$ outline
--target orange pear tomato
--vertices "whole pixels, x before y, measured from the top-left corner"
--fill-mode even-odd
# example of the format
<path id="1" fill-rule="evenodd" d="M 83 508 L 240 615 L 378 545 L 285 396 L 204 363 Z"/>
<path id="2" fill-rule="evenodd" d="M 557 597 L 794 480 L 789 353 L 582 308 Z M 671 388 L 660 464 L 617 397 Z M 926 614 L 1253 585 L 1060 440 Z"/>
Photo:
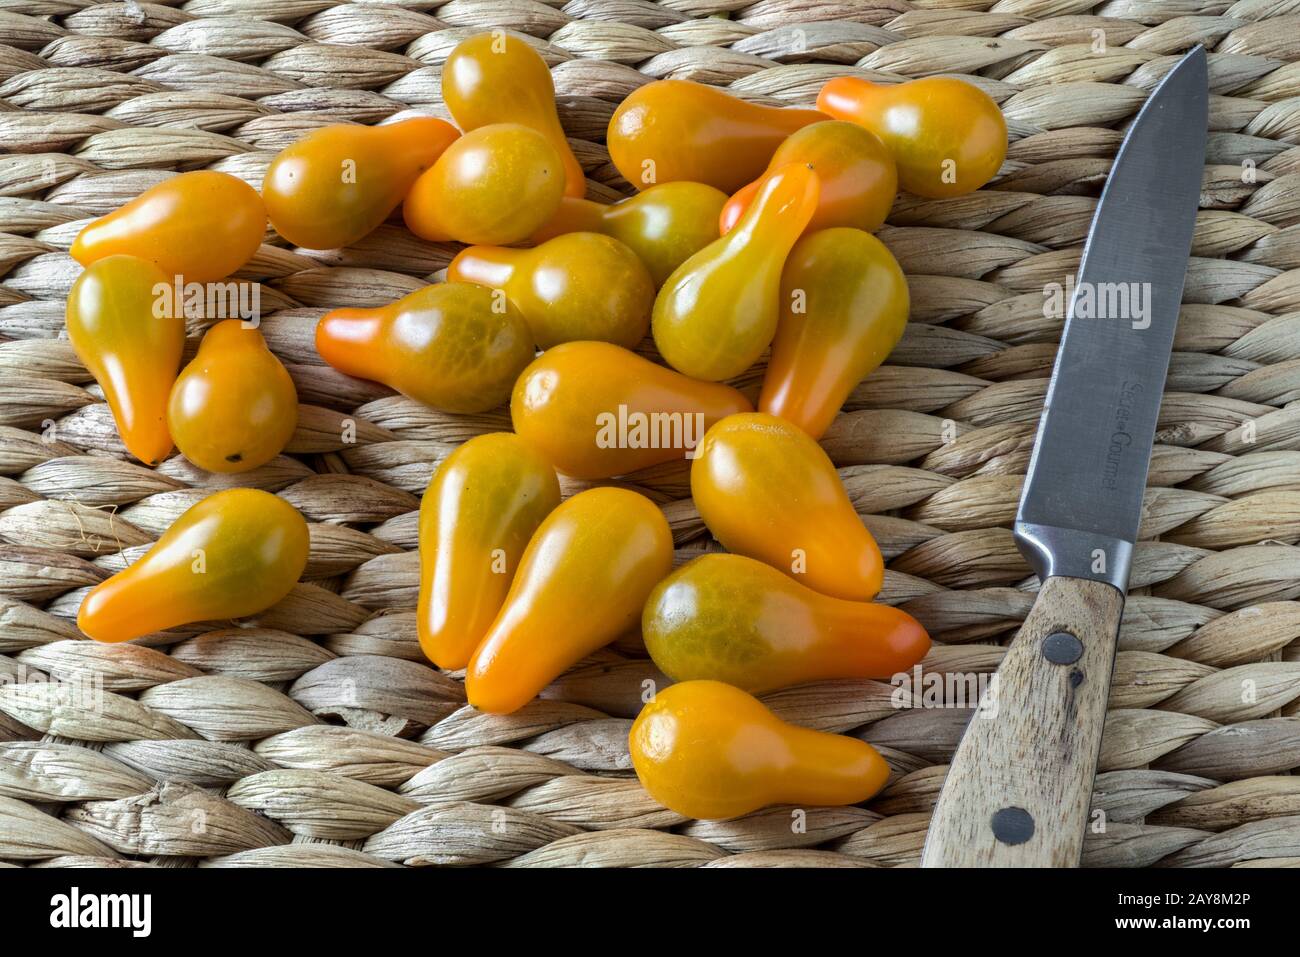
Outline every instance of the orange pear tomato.
<path id="1" fill-rule="evenodd" d="M 913 194 L 931 198 L 945 198 L 972 192 L 996 176 L 1007 153 L 1007 126 L 998 105 L 984 92 L 969 82 L 949 77 L 927 77 L 892 85 L 877 84 L 855 77 L 840 77 L 825 83 L 818 97 L 818 109 L 836 118 L 861 124 L 879 137 L 894 156 L 901 186 Z"/>
<path id="2" fill-rule="evenodd" d="M 297 393 L 293 381 L 279 359 L 270 352 L 259 330 L 233 318 L 214 325 L 206 334 L 194 359 L 183 369 L 172 388 L 168 409 L 168 426 L 179 450 L 194 464 L 211 472 L 230 473 L 247 471 L 269 462 L 283 450 L 295 431 L 298 415 Z"/>
<path id="3" fill-rule="evenodd" d="M 583 479 L 608 478 L 689 456 L 710 426 L 727 415 L 753 409 L 743 394 L 727 385 L 692 380 L 615 345 L 601 342 L 569 342 L 547 350 L 523 371 L 515 386 L 510 409 L 516 433 L 563 473 Z"/>
<path id="4" fill-rule="evenodd" d="M 454 141 L 430 168 L 417 178 L 402 206 L 406 225 L 415 235 L 430 241 L 454 240 L 469 244 L 506 245 L 524 240 L 556 213 L 566 184 L 561 157 L 544 135 L 529 127 L 511 123 L 501 123 L 477 128 Z"/>
<path id="5" fill-rule="evenodd" d="M 828 118 L 815 110 L 770 107 L 751 103 L 713 87 L 684 80 L 661 80 L 645 84 L 629 95 L 613 114 L 606 134 L 611 160 L 625 179 L 639 190 L 661 183 L 683 180 L 709 184 L 729 194 L 761 175 L 774 151 L 788 135 L 809 124 Z"/>
<path id="6" fill-rule="evenodd" d="M 546 516 L 560 503 L 560 489 L 554 470 L 519 437 L 508 433 L 490 433 L 470 439 L 443 460 L 425 491 L 420 509 L 419 536 L 421 571 L 417 619 L 419 641 L 426 656 L 440 668 L 451 670 L 464 668 L 500 610 L 528 541 Z"/>
<path id="7" fill-rule="evenodd" d="M 752 695 L 719 681 L 686 681 L 660 690 L 633 723 L 629 738 L 631 758 L 642 785 L 654 799 L 675 812 L 691 818 L 723 819 L 741 816 L 770 805 L 787 804 L 801 807 L 858 804 L 878 793 L 889 779 L 890 767 L 871 745 L 852 737 L 811 730 L 785 723 Z"/>
<path id="8" fill-rule="evenodd" d="M 885 359 L 904 333 L 909 312 L 909 293 L 905 275 L 886 246 L 869 233 L 842 226 L 807 234 L 796 243 L 785 263 L 781 281 L 781 312 L 759 403 L 760 410 L 790 420 L 814 438 L 821 438 L 854 388 Z"/>
<path id="9" fill-rule="evenodd" d="M 168 397 L 177 375 L 185 342 L 185 318 L 166 309 L 164 294 L 172 282 L 155 263 L 123 254 L 97 260 L 76 279 L 66 301 L 66 325 L 71 343 L 79 358 L 102 387 L 124 445 L 131 454 L 149 466 L 161 462 L 174 446 L 167 422 Z"/>
<path id="10" fill-rule="evenodd" d="M 378 381 L 410 397 L 440 410 L 466 413 L 486 411 L 507 401 L 516 378 L 534 356 L 533 342 L 523 315 L 506 297 L 484 287 L 465 282 L 446 282 L 425 287 L 387 305 L 375 308 L 338 308 L 326 314 L 317 324 L 315 336 L 317 352 L 330 366 L 349 375 Z"/>
<path id="11" fill-rule="evenodd" d="M 223 278 L 239 270 L 259 248 L 266 231 L 267 214 L 260 195 L 244 181 L 223 172 L 204 170 L 179 174 L 150 188 L 120 208 L 87 224 L 76 237 L 69 252 L 84 267 L 111 255 L 127 254 L 154 262 L 169 279 L 180 275 L 189 282 L 212 282 Z"/>
<path id="12" fill-rule="evenodd" d="M 771 342 L 777 326 L 781 270 L 788 253 L 813 215 L 818 199 L 818 178 L 805 164 L 791 164 L 770 175 L 735 229 L 688 258 L 665 282 L 654 304 L 652 326 L 655 344 L 666 361 L 678 371 L 695 378 L 715 381 L 739 376 L 756 361 Z"/>
<path id="13" fill-rule="evenodd" d="M 638 256 L 649 271 L 657 288 L 683 261 L 719 237 L 718 218 L 728 197 L 720 191 L 704 184 L 680 181 L 660 184 L 610 206 L 583 199 L 564 198 L 557 212 L 531 239 L 538 244 L 562 234 L 582 231 L 604 233 L 624 243 Z"/>
<path id="14" fill-rule="evenodd" d="M 293 506 L 266 491 L 236 487 L 209 495 L 182 514 L 140 560 L 93 588 L 82 601 L 77 625 L 87 636 L 103 642 L 121 642 L 191 622 L 245 617 L 266 609 L 288 594 L 306 566 L 309 546 L 307 523 Z"/>
<path id="15" fill-rule="evenodd" d="M 524 706 L 565 670 L 637 625 L 644 601 L 655 584 L 670 572 L 673 555 L 672 535 L 662 511 L 642 495 L 617 487 L 598 487 L 581 492 L 562 503 L 543 520 L 526 549 L 503 607 L 468 665 L 465 683 L 469 703 L 483 712 L 510 713 Z"/>
<path id="16" fill-rule="evenodd" d="M 376 229 L 399 205 L 419 175 L 429 168 L 460 134 L 453 126 L 438 118 L 420 117 L 381 126 L 333 125 L 314 131 L 280 152 L 268 167 L 261 191 L 273 227 L 281 236 L 298 246 L 310 249 L 334 249 L 354 243 Z"/>
<path id="17" fill-rule="evenodd" d="M 614 238 L 596 233 L 582 232 L 561 235 L 534 248 L 518 249 L 478 245 L 462 250 L 447 268 L 447 280 L 472 282 L 501 292 L 519 308 L 537 345 L 544 350 L 560 343 L 579 340 L 601 340 L 631 347 L 640 342 L 647 332 L 655 294 L 654 285 L 644 265 L 629 248 Z"/>
<path id="18" fill-rule="evenodd" d="M 920 662 L 931 645 L 924 628 L 907 613 L 884 604 L 841 600 L 815 592 L 764 563 L 739 555 L 714 553 L 697 558 L 671 574 L 652 591 L 642 615 L 642 636 L 657 667 L 674 680 L 713 679 L 756 693 L 805 682 L 841 678 L 869 678 L 886 680 Z"/>
<path id="19" fill-rule="evenodd" d="M 829 120 L 808 125 L 792 134 L 774 153 L 766 174 L 738 191 L 727 203 L 720 216 L 720 230 L 724 235 L 737 223 L 768 175 L 791 162 L 805 163 L 817 173 L 820 186 L 818 206 L 806 229 L 812 231 L 838 226 L 847 226 L 872 232 L 884 223 L 897 192 L 897 172 L 893 158 L 882 142 L 866 128 L 853 123 Z"/>
<path id="20" fill-rule="evenodd" d="M 691 469 L 692 499 L 709 530 L 730 551 L 763 561 L 822 594 L 853 601 L 865 601 L 877 595 L 883 581 L 883 560 L 878 546 L 856 512 L 828 456 L 815 441 L 795 425 L 765 413 L 743 413 L 721 420 L 707 432 Z"/>
<path id="21" fill-rule="evenodd" d="M 442 68 L 442 93 L 444 101 L 458 125 L 466 131 L 497 123 L 517 123 L 541 132 L 560 156 L 565 172 L 565 196 L 583 197 L 586 186 L 585 175 L 567 141 L 556 111 L 554 83 L 544 60 L 523 38 L 500 30 L 472 35 L 454 48 Z"/>

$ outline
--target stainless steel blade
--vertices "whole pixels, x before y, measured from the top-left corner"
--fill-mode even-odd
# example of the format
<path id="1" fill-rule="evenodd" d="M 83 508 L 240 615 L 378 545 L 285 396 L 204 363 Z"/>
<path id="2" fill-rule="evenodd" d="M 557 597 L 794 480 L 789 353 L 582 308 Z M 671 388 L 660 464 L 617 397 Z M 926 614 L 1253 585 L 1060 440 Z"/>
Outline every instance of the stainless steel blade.
<path id="1" fill-rule="evenodd" d="M 1159 408 L 1174 336 L 1200 192 L 1207 131 L 1207 64 L 1200 46 L 1180 60 L 1153 92 L 1124 139 L 1099 203 L 1085 247 L 1014 528 L 1018 546 L 1042 580 L 1054 574 L 1105 581 L 1125 591 Z"/>

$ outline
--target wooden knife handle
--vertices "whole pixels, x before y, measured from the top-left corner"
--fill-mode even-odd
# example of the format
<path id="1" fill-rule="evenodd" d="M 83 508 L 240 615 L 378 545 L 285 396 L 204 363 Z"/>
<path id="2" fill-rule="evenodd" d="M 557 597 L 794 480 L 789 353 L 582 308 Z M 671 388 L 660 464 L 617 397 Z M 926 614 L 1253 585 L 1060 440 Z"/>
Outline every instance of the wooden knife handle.
<path id="1" fill-rule="evenodd" d="M 1101 740 L 1124 596 L 1117 588 L 1102 582 L 1063 577 L 1046 579 L 1023 626 L 998 669 L 995 699 L 991 687 L 981 709 L 975 712 L 954 757 L 932 818 L 922 858 L 923 867 L 1073 867 L 1079 864 Z"/>

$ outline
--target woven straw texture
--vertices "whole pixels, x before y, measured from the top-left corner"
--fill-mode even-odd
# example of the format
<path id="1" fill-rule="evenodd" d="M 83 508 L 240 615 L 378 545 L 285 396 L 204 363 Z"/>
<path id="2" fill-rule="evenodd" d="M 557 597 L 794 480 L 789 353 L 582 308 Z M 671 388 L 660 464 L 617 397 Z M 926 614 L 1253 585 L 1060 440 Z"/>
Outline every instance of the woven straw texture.
<path id="1" fill-rule="evenodd" d="M 1285 0 L 472 0 L 339 3 L 328 0 L 188 0 L 178 3 L 2 0 L 0 13 L 0 647 L 0 861 L 25 866 L 149 865 L 194 866 L 372 865 L 897 866 L 917 863 L 931 807 L 969 711 L 894 707 L 886 684 L 850 680 L 790 689 L 765 698 L 788 721 L 863 737 L 884 752 L 895 772 L 886 791 L 863 807 L 773 809 L 728 822 L 687 821 L 648 798 L 631 772 L 626 737 L 647 680 L 662 681 L 635 637 L 620 641 L 558 680 L 538 702 L 507 718 L 468 709 L 459 679 L 428 666 L 415 643 L 416 509 L 432 469 L 457 441 L 510 426 L 506 412 L 452 417 L 330 370 L 314 355 L 313 324 L 328 307 L 387 303 L 436 278 L 456 248 L 422 243 L 391 223 L 347 251 L 293 250 L 272 234 L 241 276 L 262 281 L 263 333 L 296 379 L 304 411 L 287 455 L 234 479 L 205 474 L 175 456 L 153 471 L 126 458 L 101 394 L 63 336 L 64 299 L 79 269 L 66 252 L 79 227 L 181 169 L 222 169 L 257 185 L 275 151 L 328 122 L 377 123 L 408 112 L 441 114 L 439 66 L 460 38 L 499 25 L 527 34 L 552 67 L 563 121 L 598 199 L 627 193 L 601 142 L 616 102 L 649 78 L 693 78 L 763 102 L 809 105 L 825 79 L 847 73 L 892 81 L 945 72 L 966 76 L 1002 104 L 1012 135 L 1002 175 L 980 193 L 944 202 L 901 197 L 882 235 L 911 278 L 913 321 L 891 360 L 859 388 L 823 442 L 889 563 L 883 599 L 916 615 L 937 639 L 925 666 L 934 673 L 990 673 L 1032 602 L 1035 585 L 1009 529 L 1062 322 L 1043 316 L 1043 287 L 1075 270 L 1097 195 L 1127 124 L 1177 56 L 1199 41 L 1210 51 L 1211 129 L 1200 214 L 1119 652 L 1094 805 L 1106 823 L 1087 839 L 1087 866 L 1300 866 L 1300 522 L 1300 2 Z M 309 518 L 312 548 L 304 583 L 256 621 L 198 626 L 118 647 L 86 641 L 73 624 L 85 590 L 137 557 L 189 504 L 232 481 L 278 493 Z M 709 545 L 680 467 L 638 475 L 633 484 L 663 506 L 684 557 Z"/>

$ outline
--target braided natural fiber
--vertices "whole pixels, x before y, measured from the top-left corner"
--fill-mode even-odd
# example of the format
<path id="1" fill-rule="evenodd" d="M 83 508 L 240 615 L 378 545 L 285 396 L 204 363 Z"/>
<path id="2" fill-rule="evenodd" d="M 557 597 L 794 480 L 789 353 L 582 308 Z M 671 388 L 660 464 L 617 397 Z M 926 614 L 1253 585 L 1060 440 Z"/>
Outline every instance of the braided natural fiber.
<path id="1" fill-rule="evenodd" d="M 962 73 L 1002 104 L 1013 138 L 1002 177 L 977 194 L 944 202 L 902 197 L 882 235 L 911 277 L 913 322 L 888 364 L 862 384 L 823 442 L 890 563 L 883 597 L 918 616 L 938 641 L 928 671 L 988 674 L 1031 603 L 1034 584 L 1008 530 L 1062 321 L 1043 316 L 1043 287 L 1075 269 L 1097 194 L 1127 122 L 1178 55 L 1199 41 L 1210 50 L 1211 129 L 1203 198 L 1119 653 L 1094 807 L 1103 812 L 1084 853 L 1087 865 L 1300 865 L 1300 644 L 1300 7 L 1292 0 L 478 0 L 337 3 L 332 0 L 188 0 L 178 3 L 5 0 L 0 12 L 0 464 L 0 860 L 42 867 L 137 862 L 234 866 L 442 864 L 700 866 L 896 866 L 916 863 L 930 810 L 968 713 L 956 708 L 896 708 L 886 684 L 844 680 L 767 695 L 785 719 L 863 737 L 883 750 L 897 774 L 867 807 L 773 809 L 729 822 L 688 821 L 654 803 L 631 774 L 625 736 L 648 681 L 663 681 L 634 638 L 616 643 L 556 682 L 543 699 L 507 718 L 467 708 L 458 678 L 429 667 L 415 644 L 416 508 L 433 467 L 459 440 L 510 425 L 507 414 L 444 415 L 323 366 L 312 347 L 313 322 L 329 306 L 385 304 L 433 279 L 456 250 L 421 242 L 390 224 L 347 251 L 287 249 L 273 234 L 242 275 L 262 281 L 263 333 L 293 375 L 305 408 L 288 456 L 234 478 L 205 474 L 175 456 L 154 471 L 127 460 L 101 394 L 63 337 L 63 300 L 79 269 L 65 252 L 81 225 L 180 169 L 219 168 L 257 184 L 273 153 L 317 125 L 379 122 L 409 110 L 441 114 L 439 66 L 460 38 L 498 26 L 528 34 L 552 67 L 564 122 L 598 199 L 626 192 L 600 143 L 616 101 L 649 78 L 690 78 L 768 102 L 808 105 L 824 79 L 845 73 L 889 80 Z M 233 481 L 279 493 L 310 519 L 312 548 L 304 583 L 256 622 L 192 628 L 117 647 L 84 640 L 72 622 L 84 591 L 139 555 L 190 503 Z M 682 467 L 640 475 L 634 484 L 664 506 L 684 554 L 707 546 Z M 92 698 L 75 679 L 99 680 Z"/>

